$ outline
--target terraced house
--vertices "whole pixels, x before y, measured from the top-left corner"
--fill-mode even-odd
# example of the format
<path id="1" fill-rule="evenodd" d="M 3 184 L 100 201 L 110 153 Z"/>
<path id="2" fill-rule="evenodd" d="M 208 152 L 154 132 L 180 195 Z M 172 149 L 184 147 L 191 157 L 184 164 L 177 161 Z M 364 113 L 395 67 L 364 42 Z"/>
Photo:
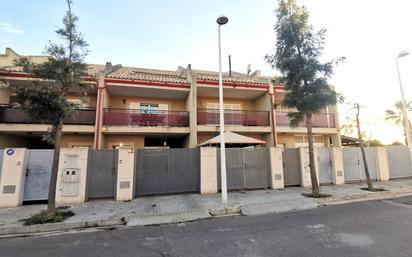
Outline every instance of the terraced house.
<path id="1" fill-rule="evenodd" d="M 213 138 L 218 135 L 219 114 L 218 109 L 218 72 L 192 69 L 190 64 L 186 67 L 179 67 L 173 71 L 128 67 L 108 63 L 104 65 L 89 64 L 89 76 L 83 79 L 90 85 L 87 97 L 80 97 L 75 92 L 67 98 L 78 106 L 77 114 L 66 120 L 63 129 L 62 148 L 86 147 L 99 149 L 167 147 L 172 148 L 192 148 L 213 143 Z M 225 130 L 233 133 L 227 145 L 234 146 L 280 146 L 290 148 L 307 145 L 306 129 L 303 125 L 291 129 L 287 115 L 290 110 L 283 108 L 282 103 L 285 92 L 283 87 L 272 84 L 270 78 L 261 76 L 260 71 L 249 74 L 230 72 L 223 74 L 225 119 Z M 4 54 L 0 56 L 0 81 L 3 85 L 0 89 L 0 148 L 10 147 L 51 148 L 41 140 L 42 135 L 48 128 L 48 124 L 39 124 L 27 117 L 18 107 L 16 95 L 7 85 L 23 87 L 32 85 L 37 78 L 25 73 L 18 67 L 14 67 L 13 61 L 21 56 L 8 47 Z M 338 128 L 338 114 L 335 106 L 329 106 L 313 117 L 315 143 L 319 146 L 340 146 L 340 138 Z M 33 62 L 43 62 L 46 56 L 28 56 Z"/>

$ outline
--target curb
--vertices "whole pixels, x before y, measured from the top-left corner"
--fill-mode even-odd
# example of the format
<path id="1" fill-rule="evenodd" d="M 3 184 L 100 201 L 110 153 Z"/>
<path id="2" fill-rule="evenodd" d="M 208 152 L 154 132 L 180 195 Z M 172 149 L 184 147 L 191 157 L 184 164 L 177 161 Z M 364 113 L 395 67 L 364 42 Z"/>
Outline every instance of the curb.
<path id="1" fill-rule="evenodd" d="M 4 237 L 11 236 L 16 236 L 30 234 L 46 232 L 65 231 L 75 229 L 87 228 L 104 227 L 116 226 L 126 224 L 120 220 L 115 220 L 101 220 L 89 221 L 66 223 L 52 223 L 35 225 L 12 227 L 1 227 L 0 232 L 0 236 Z"/>
<path id="2" fill-rule="evenodd" d="M 232 206 L 228 206 L 220 208 L 213 208 L 209 210 L 209 214 L 213 217 L 223 216 L 230 215 L 234 215 L 242 213 L 241 206 L 239 205 L 234 205 Z"/>
<path id="3" fill-rule="evenodd" d="M 141 226 L 157 225 L 168 224 L 172 224 L 184 222 L 193 221 L 204 219 L 211 218 L 211 216 L 207 210 L 198 210 L 194 211 L 190 211 L 181 213 L 174 213 L 162 215 L 153 216 L 135 215 L 126 217 L 126 226 L 130 227 Z"/>
<path id="4" fill-rule="evenodd" d="M 321 205 L 324 206 L 343 204 L 355 202 L 369 201 L 376 200 L 382 200 L 400 197 L 408 196 L 412 195 L 412 191 L 409 191 L 405 192 L 379 192 L 364 194 L 354 195 L 348 196 L 332 197 L 329 199 L 322 199 L 318 200 Z"/>
<path id="5" fill-rule="evenodd" d="M 174 213 L 163 215 L 152 216 L 148 215 L 133 215 L 120 219 L 99 220 L 67 223 L 53 223 L 36 225 L 12 227 L 0 227 L 0 238 L 15 237 L 24 236 L 32 234 L 48 232 L 67 231 L 75 229 L 82 229 L 102 227 L 125 226 L 130 227 L 169 224 L 174 224 L 179 223 L 232 215 L 245 215 L 250 216 L 301 210 L 312 209 L 323 206 L 327 206 L 366 201 L 378 200 L 382 200 L 412 195 L 412 191 L 404 192 L 381 192 L 344 196 L 331 197 L 328 199 L 320 199 L 313 202 L 315 203 L 307 203 L 303 206 L 292 209 L 280 206 L 278 202 L 270 203 L 252 204 L 228 206 L 206 210 L 197 210 L 180 213 Z"/>

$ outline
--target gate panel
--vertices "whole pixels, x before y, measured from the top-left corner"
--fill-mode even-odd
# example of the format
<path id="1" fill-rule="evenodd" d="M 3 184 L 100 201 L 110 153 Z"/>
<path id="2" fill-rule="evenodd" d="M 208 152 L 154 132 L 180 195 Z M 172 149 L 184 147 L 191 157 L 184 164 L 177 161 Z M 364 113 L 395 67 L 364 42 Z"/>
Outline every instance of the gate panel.
<path id="1" fill-rule="evenodd" d="M 317 148 L 317 154 L 319 173 L 319 183 L 322 184 L 331 184 L 333 183 L 332 162 L 332 155 L 331 148 Z"/>
<path id="2" fill-rule="evenodd" d="M 269 178 L 269 166 L 268 153 L 267 149 L 253 148 L 226 148 L 226 161 L 227 183 L 227 189 L 230 190 L 251 189 L 266 188 L 270 187 Z M 221 189 L 220 156 L 220 149 L 217 150 L 218 188 Z"/>
<path id="3" fill-rule="evenodd" d="M 412 176 L 412 168 L 409 151 L 408 147 L 404 146 L 387 146 L 386 149 L 387 153 L 389 170 L 390 178 L 397 178 L 408 177 Z"/>
<path id="4" fill-rule="evenodd" d="M 345 182 L 356 182 L 365 181 L 366 179 L 363 160 L 361 150 L 359 147 L 347 147 L 343 149 L 343 156 L 344 168 Z M 365 147 L 365 152 L 370 176 L 372 180 L 377 180 L 377 172 L 378 166 L 377 162 L 376 149 L 372 147 Z"/>
<path id="5" fill-rule="evenodd" d="M 367 162 L 368 167 L 371 180 L 377 180 L 377 175 L 378 163 L 376 153 L 376 148 L 372 147 L 365 147 L 365 151 Z M 361 169 L 360 177 L 362 181 L 366 181 L 366 177 L 364 169 L 364 165 L 362 157 L 361 152 L 359 153 L 360 163 L 360 171 Z"/>
<path id="6" fill-rule="evenodd" d="M 245 172 L 243 160 L 243 152 L 238 148 L 229 148 L 225 150 L 226 152 L 226 162 L 227 182 L 227 186 L 228 190 L 242 189 L 246 188 L 245 181 Z M 221 185 L 220 164 L 220 150 L 219 148 L 217 162 L 218 168 L 218 177 L 219 189 Z"/>
<path id="7" fill-rule="evenodd" d="M 164 194 L 168 193 L 168 183 L 169 178 L 168 169 L 168 149 L 142 149 L 137 151 L 136 179 L 135 186 L 136 184 L 135 193 L 137 195 Z"/>
<path id="8" fill-rule="evenodd" d="M 284 178 L 284 182 L 285 186 L 299 186 L 300 184 L 300 164 L 299 149 L 284 149 L 283 153 L 282 154 L 283 160 Z"/>
<path id="9" fill-rule="evenodd" d="M 171 193 L 194 192 L 198 192 L 200 187 L 199 164 L 199 149 L 141 149 L 136 152 L 136 159 L 137 163 L 136 167 L 135 196 L 143 195 L 166 194 Z"/>
<path id="10" fill-rule="evenodd" d="M 199 149 L 181 148 L 183 149 L 169 149 L 169 193 L 197 192 L 200 190 L 199 165 Z"/>
<path id="11" fill-rule="evenodd" d="M 246 173 L 246 185 L 248 189 L 259 188 L 269 188 L 269 181 L 268 177 L 269 171 L 269 165 L 268 150 L 264 148 L 259 148 L 255 149 L 243 149 L 244 160 Z"/>
<path id="12" fill-rule="evenodd" d="M 116 150 L 89 150 L 88 156 L 88 160 L 87 193 L 88 198 L 114 198 L 116 189 L 116 179 L 117 169 L 118 151 Z"/>
<path id="13" fill-rule="evenodd" d="M 356 147 L 347 147 L 343 148 L 343 156 L 344 172 L 345 182 L 357 182 L 361 180 L 361 176 L 360 174 L 361 172 L 360 149 Z"/>
<path id="14" fill-rule="evenodd" d="M 26 155 L 26 168 L 25 181 L 24 188 L 23 201 L 32 201 L 47 200 L 48 196 L 50 183 L 54 150 L 27 150 Z"/>

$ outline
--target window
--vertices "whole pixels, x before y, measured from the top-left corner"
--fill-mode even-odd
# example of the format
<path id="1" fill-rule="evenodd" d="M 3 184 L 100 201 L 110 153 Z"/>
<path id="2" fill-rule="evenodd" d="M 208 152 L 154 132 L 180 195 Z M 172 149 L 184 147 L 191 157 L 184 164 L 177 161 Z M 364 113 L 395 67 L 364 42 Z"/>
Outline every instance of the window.
<path id="1" fill-rule="evenodd" d="M 159 104 L 143 103 L 141 103 L 140 106 L 140 108 L 143 112 L 148 113 L 155 112 L 159 110 Z"/>
<path id="2" fill-rule="evenodd" d="M 241 110 L 241 104 L 239 103 L 224 103 L 224 109 L 229 110 Z M 206 106 L 207 106 L 208 109 L 219 109 L 219 103 L 212 103 L 208 102 Z"/>
<path id="3" fill-rule="evenodd" d="M 73 104 L 76 108 L 86 108 L 87 106 L 87 104 L 80 99 L 68 99 L 69 102 Z"/>
<path id="4" fill-rule="evenodd" d="M 134 149 L 134 144 L 132 143 L 125 144 L 121 143 L 113 145 L 112 144 L 112 149 Z"/>

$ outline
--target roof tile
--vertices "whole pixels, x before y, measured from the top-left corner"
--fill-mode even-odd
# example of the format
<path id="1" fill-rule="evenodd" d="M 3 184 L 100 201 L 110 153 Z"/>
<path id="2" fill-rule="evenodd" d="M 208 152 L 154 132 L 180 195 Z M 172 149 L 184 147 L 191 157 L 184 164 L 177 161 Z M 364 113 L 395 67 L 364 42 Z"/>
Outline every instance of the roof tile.
<path id="1" fill-rule="evenodd" d="M 128 67 L 123 67 L 114 71 L 107 76 L 108 78 L 127 79 L 135 80 L 152 81 L 171 83 L 190 83 L 187 79 L 183 77 L 176 71 L 171 71 L 151 69 L 140 68 Z"/>

